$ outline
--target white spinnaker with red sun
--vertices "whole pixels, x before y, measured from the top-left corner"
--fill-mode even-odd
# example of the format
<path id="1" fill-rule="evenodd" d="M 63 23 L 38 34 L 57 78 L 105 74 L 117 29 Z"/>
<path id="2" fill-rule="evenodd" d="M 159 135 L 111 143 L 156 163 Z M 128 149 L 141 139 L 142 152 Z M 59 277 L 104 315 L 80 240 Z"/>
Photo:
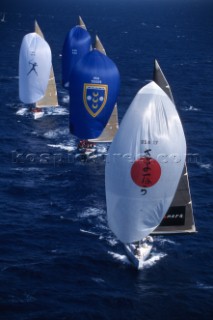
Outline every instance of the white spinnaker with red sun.
<path id="1" fill-rule="evenodd" d="M 138 91 L 122 121 L 119 129 L 110 147 L 106 161 L 105 178 L 108 223 L 110 228 L 120 241 L 124 243 L 130 243 L 141 240 L 151 233 L 160 223 L 168 209 L 172 201 L 183 170 L 186 154 L 186 143 L 182 125 L 177 111 L 174 105 L 163 90 L 155 83 L 155 82 L 151 82 Z"/>

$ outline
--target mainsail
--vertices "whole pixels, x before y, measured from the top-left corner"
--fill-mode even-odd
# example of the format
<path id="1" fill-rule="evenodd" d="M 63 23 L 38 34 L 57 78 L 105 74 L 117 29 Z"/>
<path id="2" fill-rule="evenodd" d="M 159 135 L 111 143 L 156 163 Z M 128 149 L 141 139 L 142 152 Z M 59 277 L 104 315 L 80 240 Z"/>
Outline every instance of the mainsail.
<path id="1" fill-rule="evenodd" d="M 79 24 L 74 27 L 70 30 L 66 36 L 63 46 L 62 55 L 62 84 L 67 90 L 69 87 L 70 75 L 74 65 L 78 62 L 78 60 L 91 50 L 91 37 L 81 17 L 79 17 Z"/>
<path id="2" fill-rule="evenodd" d="M 89 141 L 94 142 L 111 142 L 113 139 L 119 127 L 118 120 L 118 115 L 117 102 L 114 107 L 113 111 L 108 122 L 106 126 L 99 137 L 95 139 L 89 139 Z M 101 52 L 106 55 L 106 53 L 105 49 L 102 44 L 98 36 L 96 36 L 95 47 L 95 48 Z"/>
<path id="3" fill-rule="evenodd" d="M 85 29 L 87 29 L 85 24 L 82 18 L 81 17 L 80 15 L 79 18 L 79 26 L 80 26 Z"/>
<path id="4" fill-rule="evenodd" d="M 36 107 L 38 107 L 42 108 L 51 106 L 52 107 L 57 107 L 58 105 L 57 91 L 56 86 L 53 68 L 53 66 L 51 66 L 50 74 L 48 84 L 47 89 L 43 98 L 37 102 L 36 103 Z M 36 20 L 35 23 L 35 32 L 43 38 L 44 38 L 44 36 Z"/>
<path id="5" fill-rule="evenodd" d="M 175 106 L 165 93 L 156 83 L 152 81 L 138 92 L 127 111 L 122 121 L 119 129 L 110 147 L 106 162 L 105 179 L 108 225 L 120 241 L 124 243 L 130 243 L 141 240 L 151 233 L 159 225 L 170 206 L 177 188 L 183 169 L 185 161 L 186 149 L 186 145 L 185 138 L 181 122 Z"/>
<path id="6" fill-rule="evenodd" d="M 42 37 L 35 33 L 30 33 L 25 35 L 22 41 L 19 57 L 19 96 L 21 101 L 27 104 L 31 104 L 35 103 L 42 98 L 45 94 L 48 84 L 51 67 L 51 52 L 50 48 L 48 44 Z"/>
<path id="7" fill-rule="evenodd" d="M 43 32 L 41 30 L 40 26 L 39 26 L 37 21 L 35 19 L 34 26 L 35 32 L 43 38 L 44 38 Z"/>
<path id="8" fill-rule="evenodd" d="M 192 202 L 190 191 L 188 175 L 186 163 L 185 163 L 182 175 L 176 192 L 172 203 L 169 209 L 165 215 L 161 223 L 153 233 L 154 234 L 179 233 L 194 232 L 196 231 L 193 213 Z M 172 92 L 169 84 L 166 79 L 166 78 L 161 69 L 156 59 L 154 65 L 153 79 L 165 92 L 170 98 L 174 103 Z"/>
<path id="9" fill-rule="evenodd" d="M 155 81 L 170 98 L 174 104 L 174 100 L 170 86 L 164 74 L 163 73 L 157 60 L 155 60 L 154 63 L 153 77 L 153 81 Z"/>

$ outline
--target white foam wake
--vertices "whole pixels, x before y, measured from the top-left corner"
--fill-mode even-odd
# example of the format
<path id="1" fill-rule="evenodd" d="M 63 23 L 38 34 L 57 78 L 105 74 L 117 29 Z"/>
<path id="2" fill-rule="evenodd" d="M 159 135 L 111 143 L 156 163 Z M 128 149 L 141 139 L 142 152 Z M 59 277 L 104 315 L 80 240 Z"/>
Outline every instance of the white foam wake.
<path id="1" fill-rule="evenodd" d="M 62 136 L 65 137 L 69 137 L 69 129 L 67 128 L 63 128 L 65 129 L 60 129 L 50 130 L 44 133 L 44 137 L 50 139 L 55 139 Z"/>
<path id="2" fill-rule="evenodd" d="M 48 144 L 48 146 L 54 148 L 58 148 L 62 150 L 71 151 L 75 150 L 76 148 L 77 147 L 73 147 L 72 145 L 70 145 L 57 144 L 57 145 L 52 144 Z"/>
<path id="3" fill-rule="evenodd" d="M 212 165 L 211 163 L 205 163 L 207 164 L 201 163 L 199 164 L 200 168 L 208 170 L 211 169 Z"/>
<path id="4" fill-rule="evenodd" d="M 48 115 L 65 115 L 69 114 L 68 110 L 65 108 L 58 106 L 60 107 L 53 107 L 47 108 L 46 113 Z"/>
<path id="5" fill-rule="evenodd" d="M 82 229 L 80 229 L 81 232 L 89 234 L 94 235 L 99 237 L 100 235 L 100 234 L 90 231 Z"/>
<path id="6" fill-rule="evenodd" d="M 21 115 L 22 116 L 27 114 L 28 112 L 28 108 L 24 107 L 20 108 L 16 113 L 17 115 Z"/>
<path id="7" fill-rule="evenodd" d="M 195 107 L 191 105 L 183 108 L 182 109 L 182 110 L 187 111 L 200 111 L 200 109 Z"/>
<path id="8" fill-rule="evenodd" d="M 212 290 L 213 288 L 213 286 L 212 285 L 208 285 L 200 282 L 197 282 L 196 285 L 199 289 L 203 289 L 210 290 L 208 289 Z"/>
<path id="9" fill-rule="evenodd" d="M 149 268 L 156 264 L 157 262 L 158 261 L 165 257 L 168 254 L 163 253 L 159 253 L 154 255 L 153 255 L 148 259 L 144 261 L 144 269 L 147 268 Z"/>
<path id="10" fill-rule="evenodd" d="M 131 265 L 131 264 L 127 256 L 126 255 L 122 255 L 114 252 L 108 251 L 109 254 L 116 260 L 122 262 L 122 264 Z"/>
<path id="11" fill-rule="evenodd" d="M 146 269 L 151 267 L 157 263 L 157 261 L 158 261 L 165 257 L 168 254 L 163 253 L 160 253 L 153 255 L 148 259 L 144 261 L 143 268 L 141 269 Z M 131 265 L 133 265 L 132 264 L 126 255 L 123 255 L 110 251 L 107 252 L 116 260 L 122 262 L 122 264 Z"/>

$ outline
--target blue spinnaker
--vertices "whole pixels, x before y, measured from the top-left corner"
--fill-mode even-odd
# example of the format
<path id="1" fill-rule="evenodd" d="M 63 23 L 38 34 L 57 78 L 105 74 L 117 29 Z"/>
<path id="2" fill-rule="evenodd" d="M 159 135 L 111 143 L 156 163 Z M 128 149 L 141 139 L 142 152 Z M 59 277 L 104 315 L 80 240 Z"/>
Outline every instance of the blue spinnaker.
<path id="1" fill-rule="evenodd" d="M 107 123 L 110 117 L 117 99 L 120 83 L 120 77 L 119 72 L 114 62 L 108 57 L 99 51 L 94 49 L 88 53 L 73 67 L 70 78 L 70 126 L 70 132 L 81 139 L 90 139 L 97 138 L 101 134 Z"/>
<path id="2" fill-rule="evenodd" d="M 65 88 L 69 88 L 69 79 L 71 71 L 73 67 L 77 62 L 80 58 L 81 58 L 87 53 L 88 53 L 91 48 L 91 37 L 87 30 L 84 28 L 78 25 L 78 26 L 73 27 L 68 33 L 65 39 L 62 52 L 62 84 Z"/>

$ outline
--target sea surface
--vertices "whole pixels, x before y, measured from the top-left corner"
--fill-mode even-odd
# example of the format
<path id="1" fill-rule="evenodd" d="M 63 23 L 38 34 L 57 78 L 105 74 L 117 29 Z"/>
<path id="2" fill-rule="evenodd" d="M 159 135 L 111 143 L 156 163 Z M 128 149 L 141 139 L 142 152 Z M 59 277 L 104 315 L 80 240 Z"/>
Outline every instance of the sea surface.
<path id="1" fill-rule="evenodd" d="M 160 319 L 181 320 L 208 320 L 213 318 L 213 237 L 212 204 L 213 86 L 213 1 L 201 0 L 71 0 L 44 0 L 30 1 L 0 0 L 0 137 L 1 141 L 0 184 L 0 320 L 7 320 L 156 320 Z M 153 254 L 141 271 L 134 270 L 126 257 L 122 246 L 109 229 L 106 218 L 106 209 L 104 175 L 107 145 L 99 146 L 99 157 L 83 162 L 75 159 L 77 140 L 69 132 L 69 93 L 61 86 L 61 52 L 66 33 L 77 23 L 79 15 L 83 18 L 92 37 L 99 36 L 109 57 L 116 63 L 121 75 L 121 85 L 118 100 L 119 122 L 138 90 L 152 79 L 153 61 L 157 59 L 171 86 L 178 111 L 183 124 L 188 147 L 187 162 L 197 233 L 186 236 L 155 237 Z M 18 96 L 18 63 L 21 41 L 25 34 L 33 31 L 36 18 L 51 48 L 60 106 L 55 112 L 51 112 L 41 119 L 33 120 Z M 5 11 L 5 21 L 1 21 Z"/>

